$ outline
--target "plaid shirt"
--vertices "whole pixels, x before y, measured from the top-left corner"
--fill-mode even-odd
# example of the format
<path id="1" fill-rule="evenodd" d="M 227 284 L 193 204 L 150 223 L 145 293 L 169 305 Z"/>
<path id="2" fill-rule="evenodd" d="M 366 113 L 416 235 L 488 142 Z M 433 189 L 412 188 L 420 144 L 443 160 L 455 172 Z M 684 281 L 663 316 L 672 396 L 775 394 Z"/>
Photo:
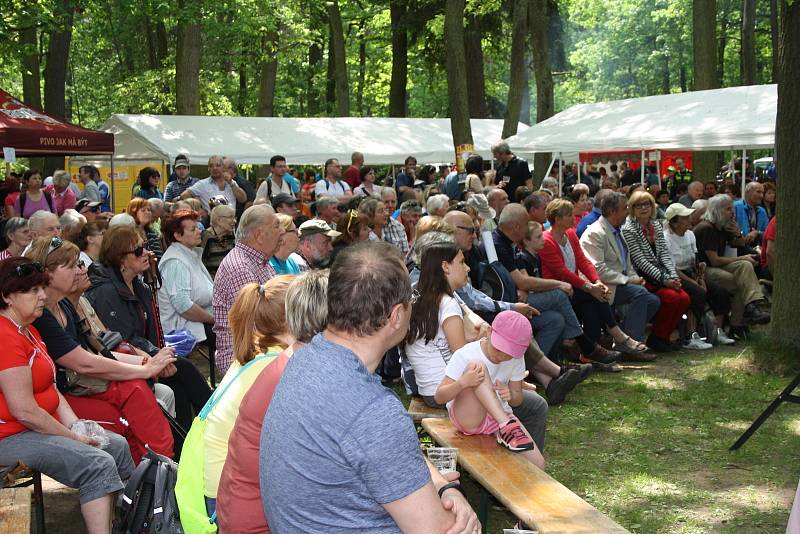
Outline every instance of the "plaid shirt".
<path id="1" fill-rule="evenodd" d="M 164 192 L 164 201 L 166 202 L 177 201 L 182 193 L 192 186 L 197 183 L 198 179 L 189 176 L 183 184 L 180 180 L 176 179 L 168 183 Z"/>
<path id="2" fill-rule="evenodd" d="M 405 230 L 402 224 L 390 218 L 389 218 L 388 222 L 383 229 L 383 240 L 398 247 L 401 251 L 403 257 L 406 257 L 409 251 L 409 245 Z"/>
<path id="3" fill-rule="evenodd" d="M 213 330 L 216 335 L 216 348 L 215 363 L 217 368 L 223 373 L 227 371 L 232 361 L 232 335 L 228 320 L 228 313 L 240 289 L 248 283 L 258 283 L 262 284 L 276 275 L 274 268 L 270 265 L 269 260 L 265 255 L 241 242 L 237 242 L 235 246 L 222 261 L 214 279 L 213 306 L 214 325 Z"/>

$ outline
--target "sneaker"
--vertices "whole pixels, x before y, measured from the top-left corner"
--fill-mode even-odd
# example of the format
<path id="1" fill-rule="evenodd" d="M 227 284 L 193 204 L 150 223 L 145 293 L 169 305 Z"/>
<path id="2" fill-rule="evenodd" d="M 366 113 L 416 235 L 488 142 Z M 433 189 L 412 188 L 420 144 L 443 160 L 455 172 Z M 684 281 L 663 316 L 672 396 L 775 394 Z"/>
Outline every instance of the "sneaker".
<path id="1" fill-rule="evenodd" d="M 697 350 L 707 350 L 713 348 L 713 345 L 704 341 L 697 332 L 694 332 L 689 339 L 685 341 L 682 345 L 682 349 Z"/>
<path id="2" fill-rule="evenodd" d="M 668 341 L 657 336 L 651 334 L 647 340 L 646 345 L 656 352 L 671 352 L 673 349 L 672 345 Z"/>
<path id="3" fill-rule="evenodd" d="M 735 340 L 727 336 L 722 328 L 717 328 L 716 341 L 717 345 L 731 345 L 736 343 Z"/>
<path id="4" fill-rule="evenodd" d="M 563 403 L 567 395 L 580 381 L 580 373 L 576 370 L 570 369 L 557 378 L 552 380 L 545 389 L 549 405 L 557 405 Z"/>
<path id="5" fill-rule="evenodd" d="M 512 417 L 496 432 L 496 439 L 499 444 L 515 452 L 519 452 L 534 449 L 534 444 L 530 437 L 525 433 L 516 418 Z"/>
<path id="6" fill-rule="evenodd" d="M 581 355 L 580 359 L 580 363 L 590 363 L 597 362 L 605 364 L 616 362 L 621 356 L 621 352 L 606 349 L 600 345 L 596 344 L 593 351 L 587 355 Z"/>

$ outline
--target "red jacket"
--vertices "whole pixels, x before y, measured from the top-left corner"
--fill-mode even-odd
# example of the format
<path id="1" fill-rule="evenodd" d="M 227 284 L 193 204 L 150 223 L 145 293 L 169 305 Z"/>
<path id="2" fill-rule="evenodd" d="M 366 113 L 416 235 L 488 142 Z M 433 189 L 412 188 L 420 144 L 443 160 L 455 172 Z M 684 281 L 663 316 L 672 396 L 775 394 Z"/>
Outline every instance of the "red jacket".
<path id="1" fill-rule="evenodd" d="M 556 279 L 570 283 L 575 289 L 579 289 L 585 284 L 585 280 L 578 275 L 582 273 L 592 284 L 600 278 L 593 264 L 587 259 L 582 250 L 575 229 L 569 228 L 566 233 L 570 245 L 574 253 L 576 266 L 576 271 L 570 271 L 567 267 L 560 246 L 549 230 L 544 233 L 544 248 L 538 253 L 541 260 L 542 274 L 543 278 Z"/>

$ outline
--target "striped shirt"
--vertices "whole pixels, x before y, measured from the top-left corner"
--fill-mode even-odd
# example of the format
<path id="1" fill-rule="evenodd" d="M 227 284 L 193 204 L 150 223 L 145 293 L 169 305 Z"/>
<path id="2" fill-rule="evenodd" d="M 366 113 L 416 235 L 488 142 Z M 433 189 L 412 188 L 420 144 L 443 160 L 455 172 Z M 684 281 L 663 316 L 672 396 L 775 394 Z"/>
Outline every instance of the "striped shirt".
<path id="1" fill-rule="evenodd" d="M 387 223 L 383 228 L 383 240 L 399 248 L 404 258 L 409 253 L 409 244 L 404 227 L 402 224 L 390 218 Z"/>

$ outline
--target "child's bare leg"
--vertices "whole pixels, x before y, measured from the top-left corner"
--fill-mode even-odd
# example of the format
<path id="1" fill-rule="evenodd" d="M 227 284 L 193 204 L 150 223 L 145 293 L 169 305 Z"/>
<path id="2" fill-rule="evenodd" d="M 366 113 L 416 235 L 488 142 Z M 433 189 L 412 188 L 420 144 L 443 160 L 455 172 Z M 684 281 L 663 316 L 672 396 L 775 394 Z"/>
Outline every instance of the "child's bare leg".
<path id="1" fill-rule="evenodd" d="M 531 440 L 533 443 L 533 450 L 522 451 L 518 454 L 520 454 L 535 465 L 540 469 L 545 470 L 546 463 L 544 458 L 541 452 L 538 447 L 533 440 L 530 434 L 524 426 L 520 423 L 520 427 Z"/>
<path id="2" fill-rule="evenodd" d="M 493 417 L 501 426 L 508 420 L 509 416 L 502 408 L 489 375 L 482 363 L 472 361 L 469 365 L 479 365 L 484 367 L 484 379 L 477 387 L 464 389 L 457 395 L 453 402 L 452 408 L 454 415 L 463 428 L 471 431 L 479 428 L 487 413 Z"/>

